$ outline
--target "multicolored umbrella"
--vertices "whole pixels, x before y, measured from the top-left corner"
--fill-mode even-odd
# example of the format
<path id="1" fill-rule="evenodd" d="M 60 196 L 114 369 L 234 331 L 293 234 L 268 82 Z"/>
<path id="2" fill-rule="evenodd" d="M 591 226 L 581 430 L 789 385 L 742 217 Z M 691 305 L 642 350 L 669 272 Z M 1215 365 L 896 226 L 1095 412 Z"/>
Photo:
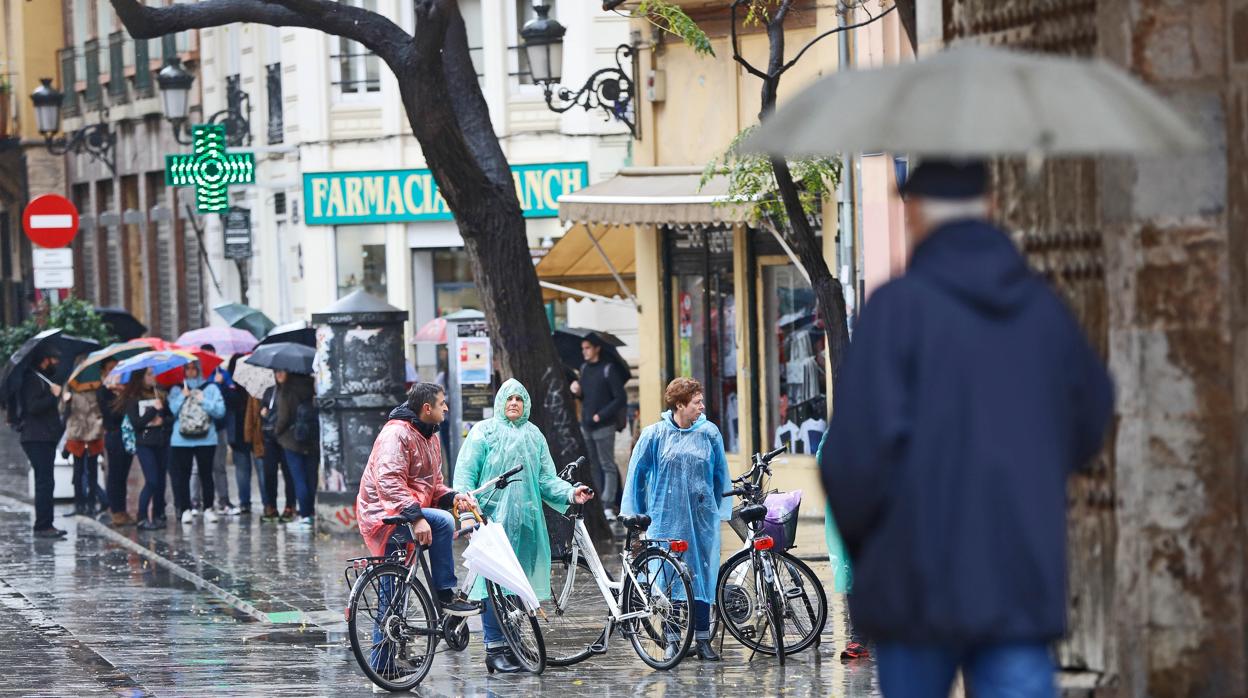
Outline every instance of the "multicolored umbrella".
<path id="1" fill-rule="evenodd" d="M 267 335 L 277 324 L 257 309 L 237 303 L 228 303 L 214 307 L 214 311 L 226 321 L 230 326 L 248 331 L 259 340 Z"/>
<path id="2" fill-rule="evenodd" d="M 148 351 L 125 360 L 116 365 L 106 378 L 108 382 L 128 383 L 133 375 L 140 374 L 149 369 L 158 376 L 196 361 L 197 357 L 192 353 L 182 350 L 160 350 L 158 351 Z"/>
<path id="3" fill-rule="evenodd" d="M 201 348 L 206 344 L 212 345 L 218 355 L 245 354 L 251 352 L 258 343 L 256 338 L 248 331 L 234 327 L 212 326 L 189 331 L 178 337 L 176 344 L 185 347 Z"/>
<path id="4" fill-rule="evenodd" d="M 223 358 L 213 353 L 190 347 L 186 347 L 154 337 L 143 337 L 133 341 L 146 344 L 154 351 L 181 351 L 192 354 L 200 364 L 202 373 L 206 376 L 212 373 L 223 362 Z M 157 382 L 167 387 L 179 384 L 184 381 L 184 372 L 180 366 L 169 371 L 157 375 Z M 106 379 L 106 383 L 111 382 Z"/>
<path id="5" fill-rule="evenodd" d="M 78 392 L 93 390 L 99 387 L 104 378 L 102 371 L 103 364 L 110 360 L 120 362 L 151 350 L 150 346 L 141 342 L 122 342 L 113 344 L 87 355 L 83 362 L 78 365 L 68 379 L 68 385 L 71 390 Z"/>

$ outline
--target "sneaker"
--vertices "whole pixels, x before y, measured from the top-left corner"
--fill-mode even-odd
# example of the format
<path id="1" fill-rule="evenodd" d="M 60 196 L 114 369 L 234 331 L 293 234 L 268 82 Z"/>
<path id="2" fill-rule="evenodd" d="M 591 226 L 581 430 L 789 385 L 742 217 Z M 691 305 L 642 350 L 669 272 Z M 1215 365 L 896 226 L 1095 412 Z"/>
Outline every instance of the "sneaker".
<path id="1" fill-rule="evenodd" d="M 67 536 L 67 531 L 50 526 L 49 527 L 35 530 L 32 534 L 38 538 L 58 539 Z"/>
<path id="2" fill-rule="evenodd" d="M 182 512 L 180 519 L 181 523 L 189 525 L 189 524 L 193 524 L 196 512 L 192 509 L 189 509 Z"/>
<path id="3" fill-rule="evenodd" d="M 215 509 L 208 509 L 204 511 L 204 519 L 205 523 L 215 523 L 219 520 L 220 516 Z"/>
<path id="4" fill-rule="evenodd" d="M 157 530 L 164 527 L 163 525 L 155 521 L 146 519 L 137 523 L 137 528 L 141 530 Z"/>
<path id="5" fill-rule="evenodd" d="M 127 512 L 116 512 L 111 514 L 111 523 L 113 527 L 117 528 L 135 525 L 137 523 L 134 517 Z"/>
<path id="6" fill-rule="evenodd" d="M 478 615 L 482 612 L 481 605 L 477 602 L 473 602 L 465 599 L 457 598 L 449 602 L 442 602 L 441 606 L 444 613 L 449 616 L 465 617 Z"/>
<path id="7" fill-rule="evenodd" d="M 293 509 L 287 506 L 282 512 L 278 520 L 283 523 L 287 523 L 292 521 L 296 518 L 295 513 Z"/>
<path id="8" fill-rule="evenodd" d="M 850 642 L 840 654 L 840 658 L 843 660 L 855 659 L 869 657 L 870 653 L 866 646 L 857 642 Z"/>
<path id="9" fill-rule="evenodd" d="M 244 517 L 251 515 L 251 509 L 249 505 L 240 505 L 236 511 L 236 515 Z"/>
<path id="10" fill-rule="evenodd" d="M 311 516 L 304 517 L 298 517 L 287 523 L 285 525 L 288 530 L 304 530 L 311 531 L 315 529 L 315 519 Z"/>
<path id="11" fill-rule="evenodd" d="M 261 523 L 276 523 L 280 521 L 279 515 L 276 509 L 266 507 L 260 518 Z"/>

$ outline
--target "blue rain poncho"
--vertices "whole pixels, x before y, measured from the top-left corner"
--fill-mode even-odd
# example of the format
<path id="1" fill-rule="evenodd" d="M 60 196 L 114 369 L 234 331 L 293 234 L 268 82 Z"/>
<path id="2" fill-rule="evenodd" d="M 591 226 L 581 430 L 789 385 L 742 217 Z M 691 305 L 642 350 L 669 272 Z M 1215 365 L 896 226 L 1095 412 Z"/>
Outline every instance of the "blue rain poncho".
<path id="1" fill-rule="evenodd" d="M 502 524 L 520 563 L 540 601 L 550 599 L 550 543 L 542 507 L 543 503 L 563 514 L 572 502 L 573 485 L 559 478 L 545 438 L 537 427 L 529 422 L 532 401 L 525 387 L 513 378 L 502 385 L 495 398 L 493 417 L 473 426 L 458 454 L 453 481 L 454 491 L 464 492 L 476 489 L 483 483 L 519 465 L 525 467 L 504 490 L 491 490 L 478 497 L 482 512 L 492 520 Z M 513 395 L 520 395 L 525 405 L 520 418 L 513 422 L 505 416 L 505 403 Z M 479 578 L 470 597 L 475 600 L 485 598 L 484 582 Z"/>
<path id="2" fill-rule="evenodd" d="M 689 550 L 681 556 L 691 573 L 695 600 L 713 604 L 721 554 L 720 523 L 730 517 L 732 500 L 721 495 L 732 487 L 721 434 L 716 426 L 701 416 L 687 430 L 677 427 L 669 410 L 663 414 L 661 421 L 644 429 L 633 451 L 621 508 L 626 515 L 644 514 L 651 517 L 652 522 L 647 534 L 650 538 L 667 538 L 688 540 Z"/>

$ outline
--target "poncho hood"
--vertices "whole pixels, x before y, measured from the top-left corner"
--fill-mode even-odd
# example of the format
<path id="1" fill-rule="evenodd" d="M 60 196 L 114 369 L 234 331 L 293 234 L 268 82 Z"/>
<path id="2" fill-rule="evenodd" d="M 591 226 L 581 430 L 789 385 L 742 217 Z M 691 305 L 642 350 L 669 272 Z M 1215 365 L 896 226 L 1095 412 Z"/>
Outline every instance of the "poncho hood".
<path id="1" fill-rule="evenodd" d="M 668 410 L 661 414 L 661 424 L 666 427 L 670 428 L 677 431 L 693 431 L 698 429 L 707 423 L 705 414 L 699 416 L 691 426 L 687 428 L 682 428 L 674 421 L 674 415 L 672 410 Z"/>
<path id="2" fill-rule="evenodd" d="M 531 397 L 526 388 L 517 380 L 513 378 L 503 383 L 496 395 L 494 403 L 494 418 L 503 422 L 519 427 L 527 423 L 531 413 Z M 524 409 L 521 417 L 513 422 L 507 418 L 505 411 L 506 403 L 514 395 L 519 395 L 524 402 Z"/>

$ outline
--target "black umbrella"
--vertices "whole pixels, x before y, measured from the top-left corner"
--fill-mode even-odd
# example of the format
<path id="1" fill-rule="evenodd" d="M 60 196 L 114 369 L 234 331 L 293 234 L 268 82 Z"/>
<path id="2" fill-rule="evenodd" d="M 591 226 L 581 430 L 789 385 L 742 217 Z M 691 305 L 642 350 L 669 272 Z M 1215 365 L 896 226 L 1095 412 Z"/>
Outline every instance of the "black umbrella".
<path id="1" fill-rule="evenodd" d="M 94 310 L 110 328 L 117 337 L 119 342 L 126 342 L 146 335 L 148 328 L 125 309 L 110 307 L 98 307 Z"/>
<path id="2" fill-rule="evenodd" d="M 259 345 L 268 345 L 276 343 L 286 342 L 304 345 L 310 347 L 316 347 L 316 330 L 303 320 L 295 322 L 288 323 L 274 327 L 259 343 Z"/>
<path id="3" fill-rule="evenodd" d="M 100 344 L 92 340 L 65 335 L 60 328 L 52 328 L 41 332 L 30 338 L 10 356 L 0 373 L 0 401 L 6 402 L 20 390 L 23 373 L 36 357 L 40 357 L 51 354 L 56 356 L 61 360 L 54 381 L 63 384 L 73 369 L 72 359 L 77 356 L 100 348 Z"/>
<path id="4" fill-rule="evenodd" d="M 606 360 L 616 364 L 625 372 L 625 381 L 631 379 L 631 371 L 627 363 L 619 354 L 616 347 L 623 346 L 624 342 L 611 333 L 583 328 L 563 328 L 554 332 L 553 337 L 560 360 L 567 366 L 577 371 L 584 362 L 581 348 L 582 341 L 588 339 L 602 347 L 601 360 Z"/>
<path id="5" fill-rule="evenodd" d="M 260 346 L 249 356 L 244 360 L 250 364 L 275 370 L 282 370 L 292 373 L 311 375 L 313 371 L 314 349 L 306 345 L 289 342 L 282 342 Z"/>

